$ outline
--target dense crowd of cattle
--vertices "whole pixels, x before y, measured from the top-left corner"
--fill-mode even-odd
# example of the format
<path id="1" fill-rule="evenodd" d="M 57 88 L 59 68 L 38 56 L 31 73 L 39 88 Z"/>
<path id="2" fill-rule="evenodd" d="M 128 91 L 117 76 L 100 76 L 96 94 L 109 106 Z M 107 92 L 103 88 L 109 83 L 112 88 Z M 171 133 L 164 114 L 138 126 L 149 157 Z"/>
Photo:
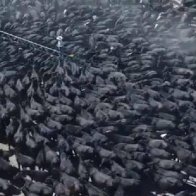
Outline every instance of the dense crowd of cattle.
<path id="1" fill-rule="evenodd" d="M 192 196 L 196 195 L 196 125 L 196 57 L 195 16 L 196 10 L 190 0 L 184 3 L 190 7 L 179 6 L 177 10 L 170 1 L 135 1 L 126 5 L 103 1 L 91 5 L 73 1 L 23 0 L 1 1 L 0 14 L 0 30 L 4 31 L 51 48 L 55 49 L 57 44 L 56 36 L 62 36 L 64 44 L 62 50 L 64 57 L 63 62 L 59 61 L 58 55 L 2 34 L 0 36 L 0 142 L 0 192 L 4 195 L 53 196 L 125 196 L 132 195 L 139 196 L 168 195 L 172 193 L 177 196 Z"/>

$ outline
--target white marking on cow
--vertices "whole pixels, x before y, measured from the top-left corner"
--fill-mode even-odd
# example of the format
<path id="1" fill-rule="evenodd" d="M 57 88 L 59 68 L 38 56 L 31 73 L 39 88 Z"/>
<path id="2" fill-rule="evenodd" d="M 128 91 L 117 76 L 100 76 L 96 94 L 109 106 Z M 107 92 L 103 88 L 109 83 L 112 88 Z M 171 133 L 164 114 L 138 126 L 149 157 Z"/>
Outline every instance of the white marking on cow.
<path id="1" fill-rule="evenodd" d="M 64 16 L 65 15 L 67 14 L 67 10 L 66 8 L 63 12 Z"/>
<path id="2" fill-rule="evenodd" d="M 156 23 L 154 28 L 156 29 L 158 27 L 158 23 L 157 25 Z"/>
<path id="3" fill-rule="evenodd" d="M 188 174 L 184 171 L 179 171 L 183 174 L 186 175 Z"/>
<path id="4" fill-rule="evenodd" d="M 12 166 L 18 168 L 19 168 L 17 160 L 15 155 L 13 155 L 9 157 L 9 161 Z"/>
<path id="5" fill-rule="evenodd" d="M 9 151 L 9 145 L 7 144 L 0 143 L 0 150 L 7 151 Z M 12 145 L 11 147 L 10 145 L 10 149 L 13 149 Z"/>
<path id="6" fill-rule="evenodd" d="M 189 180 L 187 180 L 186 183 L 187 184 L 191 186 L 196 187 L 196 184 Z"/>
<path id="7" fill-rule="evenodd" d="M 109 133 L 113 131 L 109 129 L 110 130 L 106 130 L 105 133 Z"/>
<path id="8" fill-rule="evenodd" d="M 92 17 L 94 21 L 98 18 L 96 15 L 92 15 L 94 16 Z"/>
<path id="9" fill-rule="evenodd" d="M 111 45 L 110 50 L 114 50 L 114 47 L 112 46 Z"/>
<path id="10" fill-rule="evenodd" d="M 162 13 L 160 13 L 157 18 L 158 21 L 162 16 Z"/>
<path id="11" fill-rule="evenodd" d="M 90 182 L 92 182 L 92 180 L 90 176 L 88 180 Z"/>
<path id="12" fill-rule="evenodd" d="M 25 179 L 29 180 L 33 180 L 32 179 L 28 174 L 25 178 Z"/>
<path id="13" fill-rule="evenodd" d="M 159 194 L 155 195 L 157 196 L 174 196 L 174 194 L 168 193 L 161 193 Z"/>
<path id="14" fill-rule="evenodd" d="M 196 183 L 196 178 L 192 176 L 189 176 L 189 180 L 195 183 Z"/>
<path id="15" fill-rule="evenodd" d="M 38 171 L 39 171 L 39 167 L 37 166 L 35 166 L 35 170 Z"/>
<path id="16" fill-rule="evenodd" d="M 37 122 L 35 120 L 31 121 L 35 124 L 37 124 Z"/>
<path id="17" fill-rule="evenodd" d="M 76 154 L 74 150 L 72 150 L 73 156 L 76 156 Z"/>
<path id="18" fill-rule="evenodd" d="M 160 136 L 162 137 L 160 138 L 164 138 L 168 135 L 166 134 L 161 134 Z"/>

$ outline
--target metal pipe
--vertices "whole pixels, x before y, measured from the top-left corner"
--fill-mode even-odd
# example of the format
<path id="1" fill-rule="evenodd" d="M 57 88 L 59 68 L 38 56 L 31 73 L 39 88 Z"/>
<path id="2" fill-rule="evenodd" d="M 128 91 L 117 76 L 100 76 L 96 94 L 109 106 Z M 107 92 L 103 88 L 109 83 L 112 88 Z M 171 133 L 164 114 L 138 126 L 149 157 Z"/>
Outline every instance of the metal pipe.
<path id="1" fill-rule="evenodd" d="M 52 52 L 59 53 L 59 51 L 48 47 L 37 43 L 26 39 L 24 38 L 19 37 L 15 35 L 8 33 L 4 31 L 1 31 L 0 29 L 0 33 L 1 33 L 8 36 L 15 38 L 28 43 L 39 47 L 42 48 L 43 48 Z"/>
<path id="2" fill-rule="evenodd" d="M 3 34 L 9 37 L 13 37 L 14 38 L 30 44 L 36 46 L 40 48 L 42 48 L 46 50 L 50 51 L 58 55 L 59 57 L 60 62 L 63 63 L 63 61 L 67 58 L 75 59 L 76 61 L 80 59 L 81 58 L 72 54 L 68 55 L 70 54 L 64 54 L 66 53 L 62 52 L 63 45 L 62 41 L 59 45 L 60 47 L 59 46 L 58 50 L 53 49 L 43 45 L 37 43 L 15 35 L 8 33 L 4 31 L 0 30 L 0 34 Z M 58 43 L 57 46 L 58 48 Z"/>

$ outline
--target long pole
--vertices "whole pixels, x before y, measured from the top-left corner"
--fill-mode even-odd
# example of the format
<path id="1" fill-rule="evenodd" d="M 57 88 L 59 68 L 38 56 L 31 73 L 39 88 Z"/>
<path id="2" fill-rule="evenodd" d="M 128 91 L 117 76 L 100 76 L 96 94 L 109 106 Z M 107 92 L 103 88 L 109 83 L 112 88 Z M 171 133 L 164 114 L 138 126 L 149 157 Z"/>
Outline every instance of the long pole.
<path id="1" fill-rule="evenodd" d="M 63 41 L 63 37 L 61 36 L 57 36 L 57 41 L 58 39 L 57 46 L 59 54 L 59 62 L 60 66 L 63 66 L 63 57 L 62 53 Z"/>

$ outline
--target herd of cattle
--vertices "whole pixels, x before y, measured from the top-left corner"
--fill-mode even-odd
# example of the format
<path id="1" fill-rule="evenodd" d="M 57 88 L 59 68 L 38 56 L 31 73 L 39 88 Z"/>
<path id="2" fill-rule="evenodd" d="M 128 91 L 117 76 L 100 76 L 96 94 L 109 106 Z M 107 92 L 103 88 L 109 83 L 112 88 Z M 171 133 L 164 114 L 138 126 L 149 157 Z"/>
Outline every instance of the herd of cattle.
<path id="1" fill-rule="evenodd" d="M 141 196 L 163 195 L 192 196 L 196 195 L 196 61 L 196 10 L 192 1 L 183 2 L 189 7 L 182 6 L 181 2 L 177 2 L 176 6 L 168 0 L 156 1 L 134 1 L 123 4 L 98 2 L 91 5 L 75 1 L 23 0 L 1 1 L 0 12 L 0 152 L 0 195 L 55 196 L 126 196 L 130 195 Z M 1 33 L 6 32 L 56 50 L 57 44 L 56 36 L 63 36 L 62 59 L 57 54 Z"/>

